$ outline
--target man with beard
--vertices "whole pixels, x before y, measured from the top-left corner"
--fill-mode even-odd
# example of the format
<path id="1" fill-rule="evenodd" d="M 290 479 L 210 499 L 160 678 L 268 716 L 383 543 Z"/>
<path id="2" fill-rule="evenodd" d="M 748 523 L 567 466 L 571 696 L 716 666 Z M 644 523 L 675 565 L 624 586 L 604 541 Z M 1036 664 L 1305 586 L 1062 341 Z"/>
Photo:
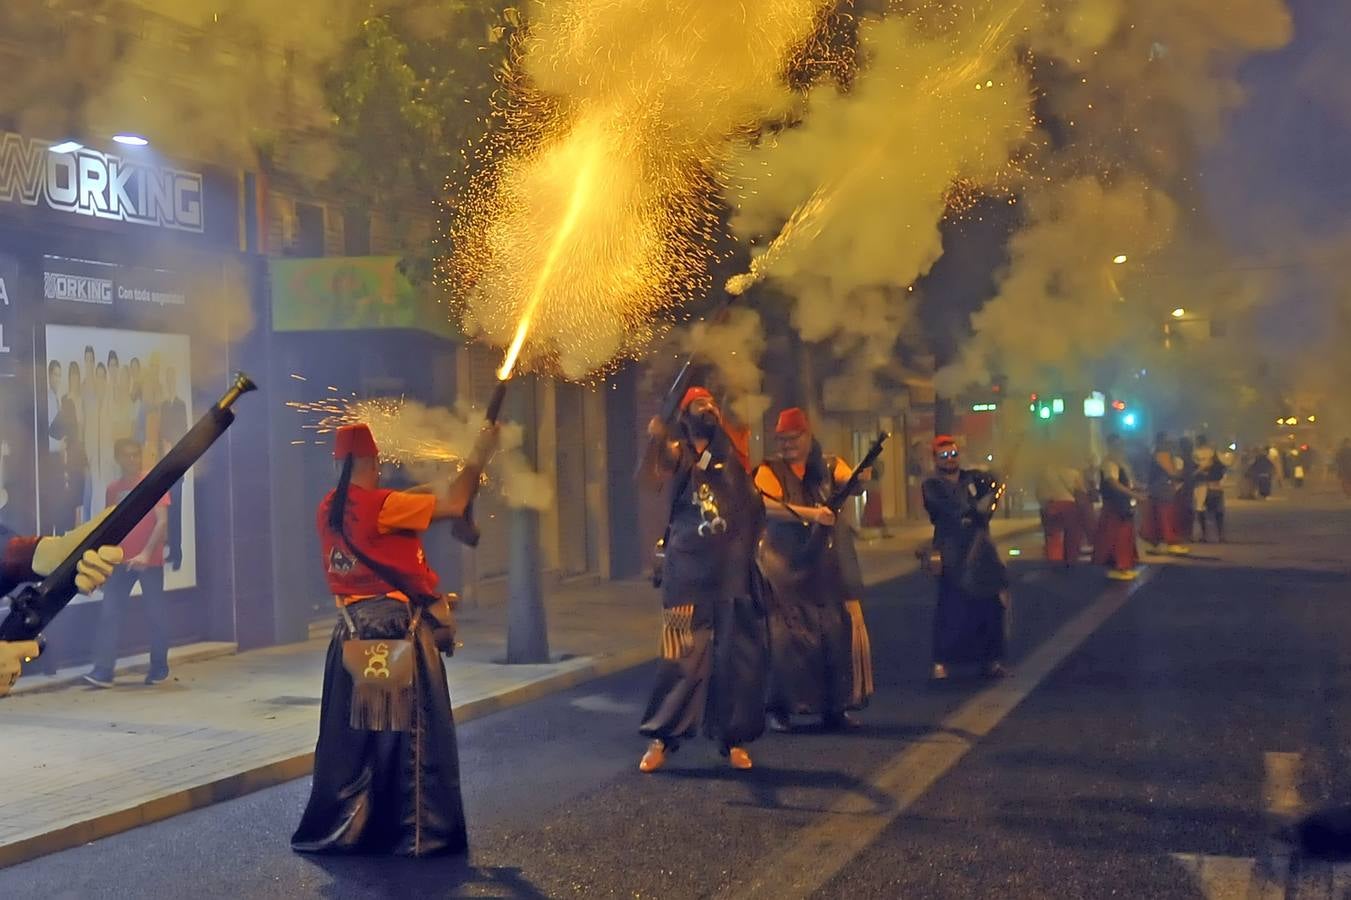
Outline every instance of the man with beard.
<path id="1" fill-rule="evenodd" d="M 856 568 L 849 525 L 840 526 L 825 501 L 836 488 L 849 480 L 853 469 L 839 457 L 825 457 L 803 410 L 791 407 L 780 414 L 775 430 L 780 456 L 756 468 L 755 485 L 766 499 L 768 525 L 758 551 L 759 566 L 772 589 L 768 615 L 771 655 L 768 725 L 774 731 L 790 731 L 792 715 L 819 715 L 828 731 L 855 726 L 846 709 L 861 707 L 871 692 L 871 660 L 859 600 L 863 588 L 846 575 Z M 813 525 L 834 530 L 830 540 L 815 539 Z M 856 681 L 867 682 L 856 693 Z"/>
<path id="2" fill-rule="evenodd" d="M 1007 574 L 989 533 L 989 523 L 1003 488 L 990 473 L 960 468 L 960 451 L 952 436 L 938 435 L 933 444 L 936 474 L 923 482 L 923 501 L 934 527 L 933 544 L 941 560 L 934 624 L 932 680 L 947 679 L 952 664 L 977 664 L 986 677 L 1005 677 L 1008 673 L 1003 664 L 1006 638 L 1005 623 L 1007 592 Z"/>
<path id="3" fill-rule="evenodd" d="M 679 404 L 679 433 L 673 436 L 659 417 L 651 420 L 645 467 L 656 481 L 672 483 L 661 583 L 663 608 L 662 657 L 640 731 L 650 741 L 638 767 L 646 774 L 660 769 L 682 741 L 703 731 L 735 769 L 750 769 L 753 762 L 743 746 L 763 733 L 766 635 L 754 555 L 764 518 L 764 507 L 751 478 L 746 450 L 734 441 L 711 394 L 702 387 L 690 387 Z"/>
<path id="4" fill-rule="evenodd" d="M 439 652 L 452 652 L 454 623 L 448 600 L 437 594 L 438 575 L 427 565 L 421 535 L 437 520 L 465 518 L 497 438 L 496 425 L 486 427 L 460 473 L 451 481 L 398 492 L 381 488 L 379 451 L 366 424 L 339 427 L 333 453 L 342 466 L 337 486 L 321 503 L 317 517 L 326 576 L 340 612 L 327 655 L 311 795 L 290 844 L 295 851 L 310 853 L 383 853 L 411 856 L 466 852 L 467 836 L 460 786 L 457 744 L 445 669 Z"/>

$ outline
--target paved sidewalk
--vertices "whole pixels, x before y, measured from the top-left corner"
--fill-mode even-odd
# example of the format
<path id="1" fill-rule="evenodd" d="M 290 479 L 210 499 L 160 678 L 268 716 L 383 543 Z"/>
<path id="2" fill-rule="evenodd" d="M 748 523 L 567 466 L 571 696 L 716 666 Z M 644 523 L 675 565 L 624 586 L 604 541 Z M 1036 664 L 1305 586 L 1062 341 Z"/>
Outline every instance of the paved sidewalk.
<path id="1" fill-rule="evenodd" d="M 308 774 L 311 770 L 327 635 L 301 643 L 236 654 L 230 644 L 205 644 L 174 651 L 170 681 L 150 688 L 141 683 L 145 657 L 121 661 L 118 688 L 98 691 L 73 681 L 78 671 L 19 681 L 22 690 L 0 702 L 4 765 L 0 770 L 0 867 L 56 851 Z M 654 590 L 645 581 L 567 583 L 549 592 L 546 602 L 554 663 L 512 667 L 497 662 L 505 656 L 506 605 L 489 592 L 479 606 L 460 612 L 462 647 L 447 668 L 457 721 L 462 722 L 656 658 L 659 614 Z M 931 534 L 928 527 L 908 525 L 858 545 L 867 582 L 879 583 L 915 570 L 914 549 Z M 995 535 L 1008 538 L 1037 528 L 1033 519 L 996 521 Z"/>

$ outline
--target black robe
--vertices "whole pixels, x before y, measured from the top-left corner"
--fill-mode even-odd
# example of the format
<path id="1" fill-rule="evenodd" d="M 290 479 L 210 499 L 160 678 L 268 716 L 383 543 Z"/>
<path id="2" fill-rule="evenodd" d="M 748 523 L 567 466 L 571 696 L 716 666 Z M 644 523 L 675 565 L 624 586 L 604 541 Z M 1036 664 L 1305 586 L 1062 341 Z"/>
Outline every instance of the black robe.
<path id="1" fill-rule="evenodd" d="M 458 751 L 444 664 L 434 642 L 430 623 L 423 619 L 416 630 L 415 706 L 412 729 L 405 732 L 356 730 L 348 723 L 353 681 L 342 663 L 342 642 L 348 635 L 345 623 L 340 621 L 332 636 L 326 660 L 319 732 L 310 799 L 290 843 L 298 852 L 377 853 L 411 856 L 467 852 L 467 835 L 459 781 Z M 406 637 L 409 623 L 409 604 L 386 597 L 359 601 L 348 607 L 361 639 Z"/>
<path id="2" fill-rule="evenodd" d="M 763 733 L 767 644 L 761 583 L 754 562 L 755 546 L 763 524 L 764 509 L 758 493 L 725 434 L 719 431 L 710 445 L 704 466 L 688 445 L 682 444 L 682 455 L 674 474 L 663 578 L 663 655 L 640 730 L 644 736 L 675 742 L 702 732 L 726 748 L 750 742 Z M 726 529 L 718 533 L 711 519 L 710 502 Z"/>
<path id="3" fill-rule="evenodd" d="M 922 488 L 924 504 L 934 526 L 934 545 L 942 559 L 933 629 L 933 658 L 936 663 L 948 664 L 991 663 L 1004 659 L 1006 641 L 1005 610 L 1001 595 L 1007 585 L 1007 575 L 990 536 L 988 518 L 975 509 L 978 471 L 962 470 L 955 484 L 939 476 L 928 478 Z"/>
<path id="4" fill-rule="evenodd" d="M 833 540 L 812 540 L 813 527 L 794 520 L 770 519 L 759 545 L 757 559 L 771 590 L 768 619 L 771 657 L 768 710 L 779 715 L 807 715 L 840 716 L 852 703 L 854 672 L 852 623 L 844 603 L 859 594 L 850 595 L 839 548 Z M 810 471 L 803 482 L 784 461 L 766 463 L 784 490 L 783 500 L 797 507 L 822 505 L 831 486 Z M 827 460 L 826 472 L 833 471 L 833 460 Z"/>

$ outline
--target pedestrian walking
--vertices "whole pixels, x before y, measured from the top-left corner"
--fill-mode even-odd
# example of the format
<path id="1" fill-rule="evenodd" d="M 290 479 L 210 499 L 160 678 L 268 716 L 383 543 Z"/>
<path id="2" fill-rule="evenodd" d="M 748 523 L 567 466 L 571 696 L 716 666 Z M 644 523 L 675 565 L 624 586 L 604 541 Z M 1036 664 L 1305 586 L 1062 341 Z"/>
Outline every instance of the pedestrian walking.
<path id="1" fill-rule="evenodd" d="M 1082 549 L 1088 526 L 1084 514 L 1085 505 L 1091 509 L 1087 486 L 1082 473 L 1073 467 L 1052 459 L 1043 468 L 1038 478 L 1036 494 L 1039 504 L 1044 537 L 1044 553 L 1046 560 L 1070 567 L 1076 562 Z"/>

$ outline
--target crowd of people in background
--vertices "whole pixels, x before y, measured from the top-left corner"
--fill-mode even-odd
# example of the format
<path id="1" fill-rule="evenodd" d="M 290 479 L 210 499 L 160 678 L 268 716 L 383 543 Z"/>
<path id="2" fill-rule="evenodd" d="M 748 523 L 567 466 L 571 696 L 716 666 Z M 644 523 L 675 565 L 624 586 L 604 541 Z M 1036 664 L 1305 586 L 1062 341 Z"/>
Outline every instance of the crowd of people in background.
<path id="1" fill-rule="evenodd" d="M 1309 444 L 1283 448 L 1267 444 L 1240 454 L 1237 444 L 1215 446 L 1205 434 L 1176 438 L 1160 432 L 1150 447 L 1128 445 L 1118 434 L 1109 436 L 1104 459 L 1081 470 L 1062 454 L 1050 453 L 1043 461 L 1036 488 L 1044 531 L 1046 559 L 1070 565 L 1092 544 L 1095 562 L 1108 568 L 1109 576 L 1125 580 L 1135 576 L 1137 536 L 1152 552 L 1185 555 L 1193 542 L 1226 541 L 1226 499 L 1233 495 L 1246 500 L 1263 500 L 1287 486 L 1297 489 L 1322 480 L 1325 470 L 1339 479 L 1344 495 L 1351 498 L 1351 439 L 1345 440 L 1327 464 Z"/>

